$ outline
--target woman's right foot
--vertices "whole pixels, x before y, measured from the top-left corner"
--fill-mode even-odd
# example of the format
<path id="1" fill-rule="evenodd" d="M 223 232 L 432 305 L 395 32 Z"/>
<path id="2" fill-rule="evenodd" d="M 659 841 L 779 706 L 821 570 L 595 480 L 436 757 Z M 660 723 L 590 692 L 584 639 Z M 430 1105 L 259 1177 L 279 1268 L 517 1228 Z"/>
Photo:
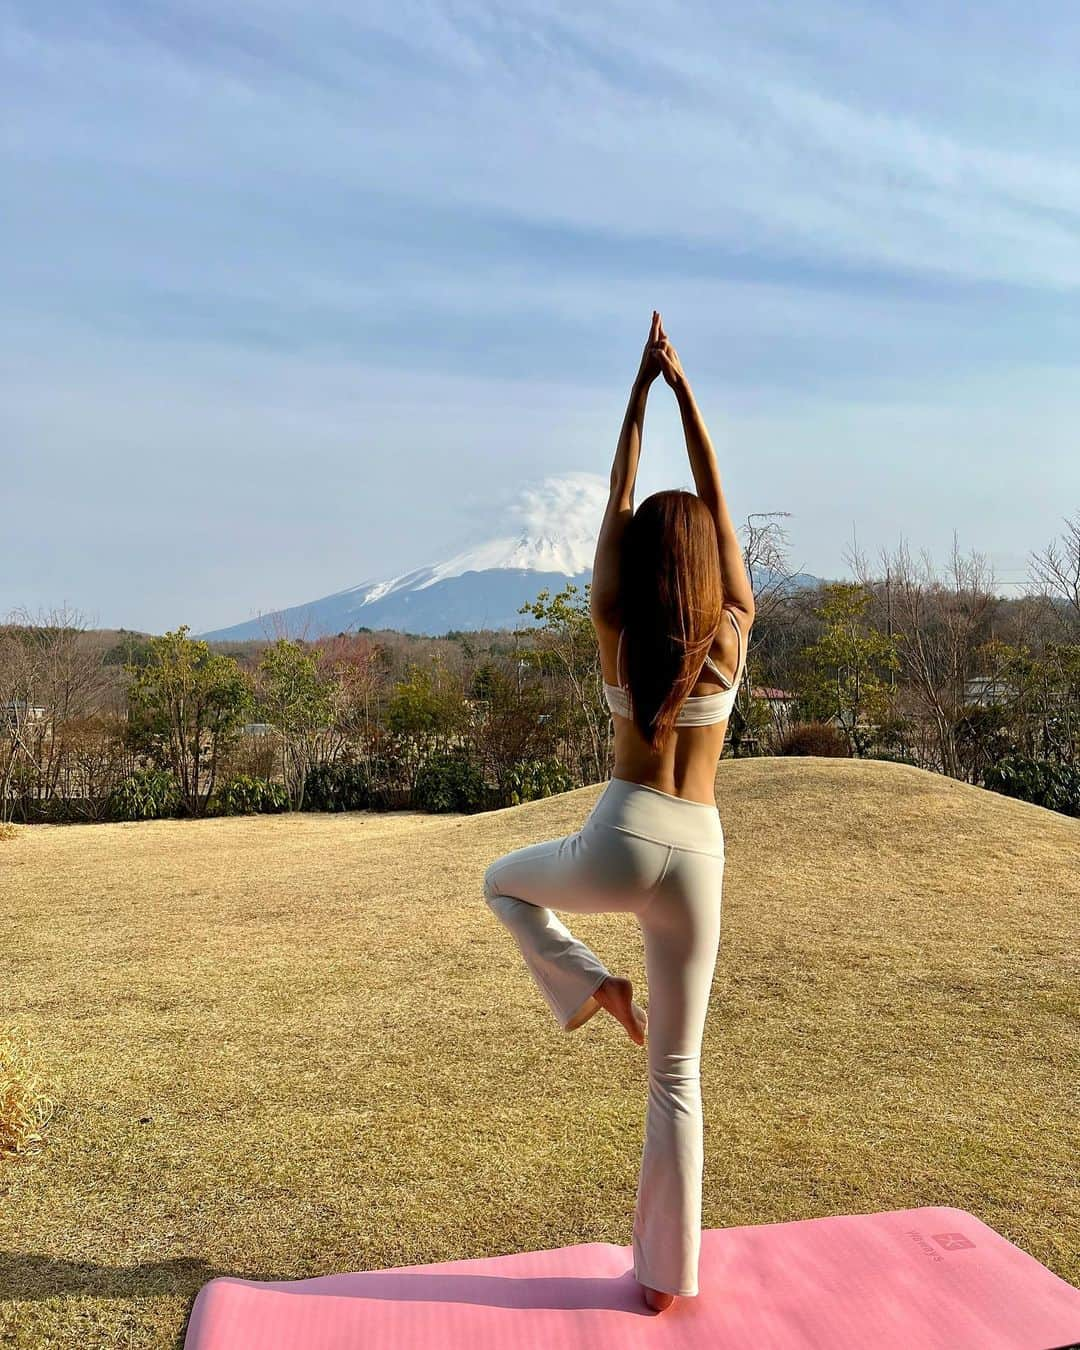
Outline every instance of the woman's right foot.
<path id="1" fill-rule="evenodd" d="M 647 1026 L 647 1014 L 633 1000 L 632 982 L 626 977 L 608 976 L 594 993 L 594 997 L 603 1009 L 611 1014 L 623 1026 L 631 1040 L 637 1045 L 644 1045 Z"/>
<path id="2" fill-rule="evenodd" d="M 670 1307 L 676 1296 L 666 1291 L 654 1290 L 646 1286 L 642 1286 L 646 1303 L 657 1312 L 663 1311 Z"/>

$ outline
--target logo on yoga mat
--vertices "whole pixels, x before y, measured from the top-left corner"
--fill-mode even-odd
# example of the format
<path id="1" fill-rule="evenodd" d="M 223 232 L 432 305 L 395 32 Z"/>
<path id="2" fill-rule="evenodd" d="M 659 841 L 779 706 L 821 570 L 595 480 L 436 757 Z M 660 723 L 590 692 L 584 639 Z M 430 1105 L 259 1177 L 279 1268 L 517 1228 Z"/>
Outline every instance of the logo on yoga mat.
<path id="1" fill-rule="evenodd" d="M 960 1233 L 944 1233 L 931 1236 L 944 1250 L 958 1250 L 972 1248 L 976 1245 Z"/>
<path id="2" fill-rule="evenodd" d="M 976 1244 L 961 1233 L 941 1233 L 930 1235 L 933 1242 L 946 1251 L 953 1251 L 974 1248 Z M 945 1259 L 935 1247 L 917 1230 L 907 1230 L 908 1235 L 918 1246 L 925 1256 L 935 1263 L 942 1263 Z"/>

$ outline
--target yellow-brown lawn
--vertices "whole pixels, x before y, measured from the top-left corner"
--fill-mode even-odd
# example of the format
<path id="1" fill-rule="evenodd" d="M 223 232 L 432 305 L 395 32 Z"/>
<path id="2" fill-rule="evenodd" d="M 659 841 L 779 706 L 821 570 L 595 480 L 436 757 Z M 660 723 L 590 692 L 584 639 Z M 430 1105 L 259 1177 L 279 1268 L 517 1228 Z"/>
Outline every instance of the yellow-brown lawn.
<path id="1" fill-rule="evenodd" d="M 482 901 L 482 871 L 500 853 L 578 828 L 602 789 L 600 785 L 483 816 L 315 814 L 21 830 L 0 848 L 0 1020 L 26 1037 L 58 1104 L 39 1151 L 0 1161 L 0 1343 L 20 1347 L 176 1347 L 195 1291 L 216 1273 L 278 1279 L 596 1241 L 629 1243 L 645 1099 L 644 1054 L 603 1014 L 568 1036 L 557 1027 L 511 939 Z M 1068 1280 L 1078 1283 L 1076 1153 L 1080 822 L 909 767 L 844 759 L 723 760 L 716 786 L 727 842 L 722 939 L 703 1056 L 707 1151 L 703 1221 L 709 1228 L 942 1203 L 966 1208 Z M 567 917 L 612 969 L 644 981 L 639 934 L 630 915 Z"/>

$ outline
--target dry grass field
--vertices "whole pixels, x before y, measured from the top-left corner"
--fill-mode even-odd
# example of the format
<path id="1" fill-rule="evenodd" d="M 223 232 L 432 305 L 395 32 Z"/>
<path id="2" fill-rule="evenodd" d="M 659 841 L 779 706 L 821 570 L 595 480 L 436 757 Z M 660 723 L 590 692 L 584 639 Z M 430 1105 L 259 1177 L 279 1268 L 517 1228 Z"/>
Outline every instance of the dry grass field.
<path id="1" fill-rule="evenodd" d="M 59 1102 L 40 1153 L 0 1161 L 0 1345 L 24 1347 L 178 1347 L 195 1291 L 216 1273 L 276 1279 L 597 1241 L 628 1243 L 645 1102 L 644 1054 L 603 1014 L 570 1035 L 561 1032 L 480 891 L 484 866 L 506 850 L 577 829 L 602 789 L 598 786 L 483 816 L 315 815 L 26 829 L 0 846 L 0 1020 L 24 1033 Z M 1076 1124 L 1080 822 L 911 768 L 841 759 L 722 761 L 716 785 L 727 841 L 723 933 L 705 1046 L 706 1227 L 935 1204 L 967 1208 L 1069 1281 L 1078 1284 Z M 614 970 L 644 980 L 639 938 L 631 915 L 568 918 Z"/>

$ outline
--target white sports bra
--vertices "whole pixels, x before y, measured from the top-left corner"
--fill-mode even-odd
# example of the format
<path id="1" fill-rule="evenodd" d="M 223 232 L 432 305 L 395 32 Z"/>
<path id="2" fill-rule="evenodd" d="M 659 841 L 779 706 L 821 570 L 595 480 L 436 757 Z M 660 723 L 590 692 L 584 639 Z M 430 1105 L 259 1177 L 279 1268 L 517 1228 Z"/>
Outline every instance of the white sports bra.
<path id="1" fill-rule="evenodd" d="M 714 693 L 702 695 L 688 695 L 677 715 L 675 726 L 694 726 L 718 723 L 728 719 L 733 708 L 744 666 L 743 638 L 741 629 L 733 611 L 726 609 L 736 630 L 738 645 L 738 655 L 735 678 L 732 682 L 716 665 L 708 654 L 702 668 L 708 666 L 726 688 Z M 627 718 L 632 717 L 629 689 L 620 684 L 613 685 L 604 681 L 603 686 L 606 699 L 612 712 Z M 621 674 L 622 630 L 620 632 L 617 653 L 617 679 Z"/>

